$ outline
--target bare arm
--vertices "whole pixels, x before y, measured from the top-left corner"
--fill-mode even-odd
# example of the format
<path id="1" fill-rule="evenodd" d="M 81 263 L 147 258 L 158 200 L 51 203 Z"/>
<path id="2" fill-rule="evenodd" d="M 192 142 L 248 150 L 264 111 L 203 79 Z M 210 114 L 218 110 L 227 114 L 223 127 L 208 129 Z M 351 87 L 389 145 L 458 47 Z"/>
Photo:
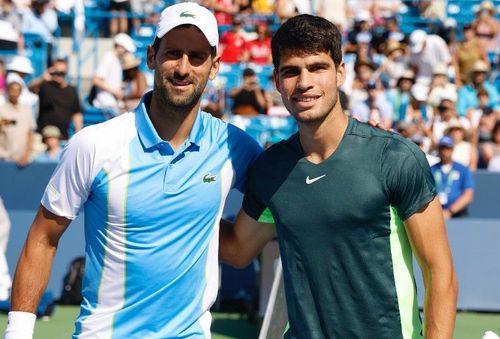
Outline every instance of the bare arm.
<path id="1" fill-rule="evenodd" d="M 80 131 L 83 127 L 83 114 L 80 112 L 76 112 L 72 117 L 74 127 L 75 131 L 76 132 Z"/>
<path id="2" fill-rule="evenodd" d="M 219 256 L 220 260 L 236 267 L 246 267 L 256 255 L 258 255 L 267 243 L 274 238 L 276 232 L 274 224 L 268 223 L 260 223 L 249 216 L 241 209 L 233 225 L 226 221 L 221 221 Z"/>
<path id="3" fill-rule="evenodd" d="M 97 76 L 94 76 L 93 81 L 93 85 L 102 90 L 110 93 L 118 99 L 120 99 L 123 97 L 123 93 L 121 89 L 112 87 L 103 79 Z"/>
<path id="4" fill-rule="evenodd" d="M 440 202 L 435 198 L 432 202 L 406 220 L 405 224 L 413 249 L 422 272 L 425 289 L 424 314 L 424 333 L 426 339 L 443 338 L 452 338 L 454 329 L 457 295 L 457 280 L 453 266 L 451 252 L 446 233 Z"/>
<path id="5" fill-rule="evenodd" d="M 41 205 L 33 222 L 23 249 L 18 262 L 14 278 L 11 300 L 11 310 L 35 313 L 40 299 L 44 292 L 48 283 L 55 253 L 57 249 L 58 241 L 69 224 L 70 220 L 53 214 Z"/>
<path id="6" fill-rule="evenodd" d="M 32 152 L 33 146 L 33 131 L 29 129 L 27 136 L 27 140 L 24 152 L 21 156 L 17 161 L 17 165 L 23 167 L 29 164 L 30 158 Z"/>

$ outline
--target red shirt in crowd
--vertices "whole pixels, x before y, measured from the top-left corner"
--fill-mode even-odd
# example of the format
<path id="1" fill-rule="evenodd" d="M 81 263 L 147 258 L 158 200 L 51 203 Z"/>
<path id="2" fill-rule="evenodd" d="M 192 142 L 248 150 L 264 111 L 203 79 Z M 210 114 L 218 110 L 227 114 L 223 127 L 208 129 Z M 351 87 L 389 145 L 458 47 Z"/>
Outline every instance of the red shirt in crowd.
<path id="1" fill-rule="evenodd" d="M 249 53 L 249 62 L 260 64 L 268 64 L 271 60 L 271 37 L 267 37 L 262 40 L 258 39 L 247 42 L 244 46 L 244 50 Z"/>
<path id="2" fill-rule="evenodd" d="M 223 62 L 231 63 L 235 63 L 240 62 L 241 56 L 245 42 L 243 36 L 237 32 L 231 30 L 224 33 L 220 41 L 222 45 L 222 49 L 221 60 Z"/>

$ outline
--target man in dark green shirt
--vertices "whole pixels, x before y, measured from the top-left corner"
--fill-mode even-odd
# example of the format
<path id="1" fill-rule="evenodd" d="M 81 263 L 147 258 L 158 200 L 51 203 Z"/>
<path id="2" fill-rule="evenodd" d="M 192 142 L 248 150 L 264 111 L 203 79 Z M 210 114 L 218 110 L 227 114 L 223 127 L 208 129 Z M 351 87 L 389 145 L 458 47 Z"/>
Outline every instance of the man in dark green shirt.
<path id="1" fill-rule="evenodd" d="M 298 123 L 299 132 L 290 138 L 268 149 L 256 161 L 249 175 L 243 206 L 233 227 L 223 227 L 221 235 L 220 259 L 236 265 L 245 265 L 277 233 L 280 247 L 290 327 L 285 338 L 421 338 L 425 332 L 426 338 L 452 338 L 454 324 L 457 287 L 441 209 L 430 170 L 424 155 L 416 146 L 397 135 L 362 124 L 344 114 L 338 99 L 338 87 L 344 83 L 345 69 L 342 59 L 340 33 L 334 25 L 322 18 L 302 14 L 284 23 L 273 37 L 272 46 L 276 85 L 286 107 Z M 422 269 L 425 287 L 424 330 L 419 316 L 412 266 L 413 251 Z"/>

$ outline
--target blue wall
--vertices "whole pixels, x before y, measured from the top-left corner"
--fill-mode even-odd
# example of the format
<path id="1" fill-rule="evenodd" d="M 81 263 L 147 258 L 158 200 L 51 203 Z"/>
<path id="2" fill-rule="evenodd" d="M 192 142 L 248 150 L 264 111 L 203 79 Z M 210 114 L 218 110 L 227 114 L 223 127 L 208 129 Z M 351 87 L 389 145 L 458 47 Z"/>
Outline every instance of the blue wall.
<path id="1" fill-rule="evenodd" d="M 475 172 L 476 188 L 475 200 L 470 209 L 470 218 L 451 220 L 447 226 L 460 286 L 459 299 L 459 308 L 471 310 L 491 310 L 500 311 L 500 249 L 498 243 L 500 236 L 500 209 L 498 203 L 500 195 L 500 173 L 496 174 L 483 172 Z M 11 219 L 11 232 L 7 255 L 7 259 L 12 275 L 24 241 L 49 177 L 56 165 L 51 164 L 33 164 L 21 170 L 15 164 L 0 162 L 0 195 L 3 199 Z M 62 287 L 63 277 L 71 260 L 84 253 L 83 216 L 79 216 L 72 223 L 61 239 L 48 288 L 58 298 Z M 241 199 L 241 194 L 232 193 L 228 199 L 225 215 L 233 215 Z M 422 285 L 418 281 L 419 291 L 422 292 Z"/>

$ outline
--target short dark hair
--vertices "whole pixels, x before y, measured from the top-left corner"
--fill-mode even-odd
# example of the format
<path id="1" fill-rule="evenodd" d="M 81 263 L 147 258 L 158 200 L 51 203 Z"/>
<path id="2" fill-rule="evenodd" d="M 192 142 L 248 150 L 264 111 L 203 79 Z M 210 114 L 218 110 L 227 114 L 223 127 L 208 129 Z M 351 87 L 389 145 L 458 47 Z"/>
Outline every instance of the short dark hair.
<path id="1" fill-rule="evenodd" d="M 293 17 L 280 26 L 274 35 L 271 43 L 273 63 L 276 70 L 279 70 L 280 59 L 281 55 L 289 51 L 293 51 L 305 55 L 322 52 L 327 53 L 331 56 L 337 68 L 342 61 L 342 38 L 339 29 L 331 22 L 321 17 L 305 14 Z"/>

